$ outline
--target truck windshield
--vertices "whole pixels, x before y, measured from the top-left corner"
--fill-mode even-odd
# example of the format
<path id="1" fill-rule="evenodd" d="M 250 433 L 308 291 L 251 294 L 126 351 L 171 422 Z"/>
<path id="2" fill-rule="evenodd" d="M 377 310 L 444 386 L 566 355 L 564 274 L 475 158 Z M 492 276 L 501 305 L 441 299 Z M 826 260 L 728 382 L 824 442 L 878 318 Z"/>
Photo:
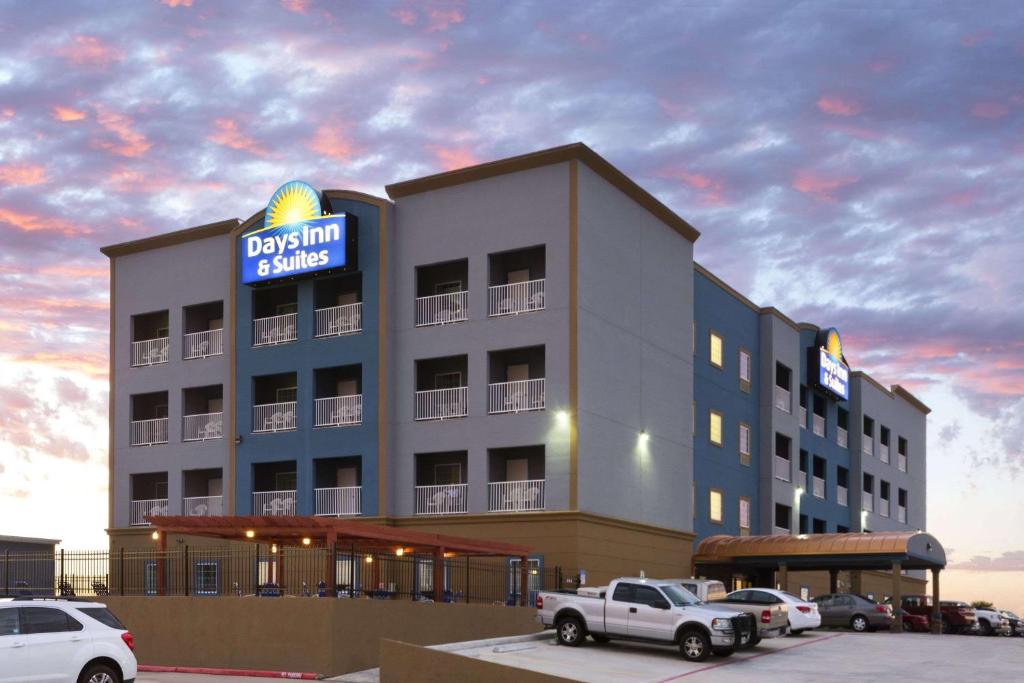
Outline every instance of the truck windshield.
<path id="1" fill-rule="evenodd" d="M 666 584 L 658 586 L 675 606 L 682 606 L 699 604 L 699 600 L 689 592 L 673 584 Z"/>

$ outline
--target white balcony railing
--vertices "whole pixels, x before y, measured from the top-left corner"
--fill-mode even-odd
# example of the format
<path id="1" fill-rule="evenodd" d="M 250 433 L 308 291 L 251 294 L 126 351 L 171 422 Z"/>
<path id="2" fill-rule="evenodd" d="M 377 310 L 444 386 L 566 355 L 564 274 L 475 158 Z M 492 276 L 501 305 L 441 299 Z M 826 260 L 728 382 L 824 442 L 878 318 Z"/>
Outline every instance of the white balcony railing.
<path id="1" fill-rule="evenodd" d="M 814 497 L 821 499 L 825 499 L 825 480 L 820 477 L 812 477 L 812 493 Z"/>
<path id="2" fill-rule="evenodd" d="M 184 334 L 184 360 L 202 358 L 223 354 L 223 329 L 214 329 Z"/>
<path id="3" fill-rule="evenodd" d="M 873 494 L 866 491 L 862 493 L 862 510 L 869 512 L 874 512 L 874 501 Z"/>
<path id="4" fill-rule="evenodd" d="M 791 531 L 786 528 L 775 526 L 773 526 L 772 535 L 790 535 Z"/>
<path id="5" fill-rule="evenodd" d="M 848 446 L 848 435 L 847 430 L 841 427 L 837 427 L 837 443 L 840 447 L 845 448 Z"/>
<path id="6" fill-rule="evenodd" d="M 183 441 L 196 441 L 223 438 L 223 412 L 215 412 L 217 413 L 197 414 L 183 416 Z"/>
<path id="7" fill-rule="evenodd" d="M 417 391 L 415 395 L 415 420 L 439 420 L 458 417 L 464 417 L 468 414 L 467 405 L 468 387 L 454 387 L 422 391 Z"/>
<path id="8" fill-rule="evenodd" d="M 897 518 L 900 523 L 906 523 L 907 519 L 907 510 L 905 506 L 897 506 Z"/>
<path id="9" fill-rule="evenodd" d="M 315 337 L 321 337 L 338 336 L 356 333 L 362 331 L 362 302 L 348 304 L 325 308 L 315 310 Z"/>
<path id="10" fill-rule="evenodd" d="M 837 486 L 837 503 L 842 506 L 848 506 L 848 489 L 843 486 Z"/>
<path id="11" fill-rule="evenodd" d="M 865 433 L 862 437 L 862 452 L 868 455 L 873 455 L 873 438 Z"/>
<path id="12" fill-rule="evenodd" d="M 314 427 L 329 427 L 362 424 L 362 394 L 330 397 L 316 399 L 315 406 Z"/>
<path id="13" fill-rule="evenodd" d="M 799 406 L 799 412 L 798 410 L 799 418 L 799 423 L 801 428 L 806 428 L 807 424 L 807 410 L 805 406 Z"/>
<path id="14" fill-rule="evenodd" d="M 545 510 L 545 480 L 541 479 L 531 480 L 492 482 L 488 483 L 488 511 L 493 512 L 515 512 Z"/>
<path id="15" fill-rule="evenodd" d="M 791 481 L 791 460 L 776 455 L 774 458 L 774 474 L 775 478 L 787 482 Z"/>
<path id="16" fill-rule="evenodd" d="M 257 405 L 253 405 L 253 420 L 252 429 L 253 433 L 288 431 L 296 429 L 296 402 L 287 402 Z"/>
<path id="17" fill-rule="evenodd" d="M 133 341 L 131 345 L 131 366 L 136 367 L 164 363 L 169 362 L 169 337 L 161 337 L 152 339 L 140 341 Z"/>
<path id="18" fill-rule="evenodd" d="M 907 455 L 902 453 L 898 453 L 897 460 L 897 466 L 899 471 L 903 472 L 907 472 Z"/>
<path id="19" fill-rule="evenodd" d="M 879 458 L 881 462 L 885 463 L 889 463 L 890 459 L 890 450 L 888 445 L 880 443 L 879 448 Z"/>
<path id="20" fill-rule="evenodd" d="M 511 315 L 545 309 L 545 279 L 538 279 L 529 281 L 492 286 L 488 287 L 488 315 L 492 317 L 497 316 Z"/>
<path id="21" fill-rule="evenodd" d="M 361 515 L 361 486 L 343 487 L 315 488 L 315 502 L 314 515 L 319 516 L 330 516 L 335 517 Z"/>
<path id="22" fill-rule="evenodd" d="M 253 346 L 266 346 L 295 341 L 297 337 L 297 312 L 267 317 L 253 319 Z"/>
<path id="23" fill-rule="evenodd" d="M 488 413 L 493 414 L 537 410 L 542 410 L 545 406 L 545 378 L 488 384 Z"/>
<path id="24" fill-rule="evenodd" d="M 775 407 L 784 412 L 789 413 L 791 412 L 790 391 L 777 385 L 775 387 L 774 399 Z"/>
<path id="25" fill-rule="evenodd" d="M 147 446 L 168 443 L 168 418 L 155 418 L 157 419 L 137 420 L 131 422 L 130 446 Z"/>
<path id="26" fill-rule="evenodd" d="M 463 513 L 467 512 L 468 484 L 456 484 L 415 486 L 415 515 L 443 515 Z"/>
<path id="27" fill-rule="evenodd" d="M 161 499 L 132 500 L 130 507 L 130 525 L 135 526 L 142 526 L 149 525 L 145 518 L 148 517 L 159 516 L 168 514 L 168 499 L 165 498 Z"/>
<path id="28" fill-rule="evenodd" d="M 888 518 L 890 515 L 890 501 L 885 499 L 881 499 L 878 512 L 880 516 Z"/>
<path id="29" fill-rule="evenodd" d="M 291 516 L 296 514 L 296 490 L 281 490 L 279 491 L 265 491 L 253 493 L 253 514 L 260 516 Z"/>
<path id="30" fill-rule="evenodd" d="M 823 437 L 825 436 L 825 417 L 814 413 L 812 416 L 813 433 L 818 436 Z"/>
<path id="31" fill-rule="evenodd" d="M 439 325 L 468 320 L 468 291 L 460 291 L 416 298 L 415 326 L 422 326 Z"/>
<path id="32" fill-rule="evenodd" d="M 806 491 L 808 489 L 807 482 L 807 473 L 804 469 L 799 469 L 797 475 L 797 476 L 793 483 Z"/>
<path id="33" fill-rule="evenodd" d="M 188 516 L 219 516 L 223 515 L 223 496 L 203 496 L 199 497 L 187 497 L 183 499 L 184 514 Z"/>

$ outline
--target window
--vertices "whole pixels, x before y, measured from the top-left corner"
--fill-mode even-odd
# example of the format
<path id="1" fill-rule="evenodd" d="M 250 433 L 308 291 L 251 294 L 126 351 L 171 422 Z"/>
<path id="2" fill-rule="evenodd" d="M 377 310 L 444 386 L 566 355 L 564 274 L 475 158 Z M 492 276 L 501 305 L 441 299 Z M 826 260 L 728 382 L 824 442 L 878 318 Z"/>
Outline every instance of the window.
<path id="1" fill-rule="evenodd" d="M 632 602 L 633 600 L 635 585 L 627 583 L 618 583 L 612 597 L 612 601 L 625 602 Z"/>
<path id="2" fill-rule="evenodd" d="M 275 398 L 277 403 L 296 402 L 297 398 L 297 387 L 284 387 L 282 388 L 277 388 L 275 392 Z"/>
<path id="3" fill-rule="evenodd" d="M 17 635 L 20 633 L 18 616 L 18 609 L 13 607 L 7 608 L 0 608 L 0 637 L 8 635 Z"/>
<path id="4" fill-rule="evenodd" d="M 739 370 L 740 390 L 749 393 L 751 389 L 751 356 L 750 352 L 744 349 L 739 349 Z"/>
<path id="5" fill-rule="evenodd" d="M 107 608 L 78 608 L 79 611 L 107 626 L 119 630 L 128 630 Z"/>
<path id="6" fill-rule="evenodd" d="M 219 584 L 218 577 L 219 569 L 217 561 L 196 561 L 194 565 L 194 588 L 196 595 L 217 595 L 219 592 Z"/>
<path id="7" fill-rule="evenodd" d="M 801 600 L 805 601 L 809 601 L 810 597 L 810 587 L 803 584 L 800 588 L 800 596 Z"/>
<path id="8" fill-rule="evenodd" d="M 739 423 L 739 445 L 740 461 L 743 466 L 750 466 L 751 462 L 750 427 L 743 423 Z"/>
<path id="9" fill-rule="evenodd" d="M 751 500 L 740 496 L 739 501 L 739 520 L 740 536 L 750 535 L 751 523 Z"/>
<path id="10" fill-rule="evenodd" d="M 666 602 L 665 598 L 660 591 L 650 586 L 639 586 L 634 586 L 633 602 L 650 606 L 654 606 Z"/>
<path id="11" fill-rule="evenodd" d="M 723 445 L 722 419 L 722 414 L 716 411 L 712 410 L 709 413 L 709 438 L 712 444 L 719 446 Z"/>
<path id="12" fill-rule="evenodd" d="M 710 489 L 709 496 L 709 517 L 711 522 L 719 524 L 723 523 L 723 495 L 721 491 L 716 489 Z"/>
<path id="13" fill-rule="evenodd" d="M 710 332 L 710 351 L 709 360 L 712 365 L 720 369 L 723 367 L 723 341 L 721 336 L 714 332 Z"/>
<path id="14" fill-rule="evenodd" d="M 22 634 L 32 634 L 53 633 L 71 631 L 81 631 L 83 628 L 81 624 L 61 610 L 52 608 L 38 607 L 21 608 L 20 619 L 20 626 Z"/>
<path id="15" fill-rule="evenodd" d="M 774 526 L 779 530 L 789 531 L 791 527 L 790 528 L 791 507 L 776 503 L 775 505 Z"/>

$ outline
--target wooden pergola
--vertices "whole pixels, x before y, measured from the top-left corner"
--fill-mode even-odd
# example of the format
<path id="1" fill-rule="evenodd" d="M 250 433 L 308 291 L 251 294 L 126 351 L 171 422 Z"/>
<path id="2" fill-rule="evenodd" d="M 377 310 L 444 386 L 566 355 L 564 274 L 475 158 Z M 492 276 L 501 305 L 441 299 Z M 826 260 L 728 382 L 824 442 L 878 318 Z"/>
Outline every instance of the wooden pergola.
<path id="1" fill-rule="evenodd" d="M 289 546 L 297 547 L 320 546 L 328 548 L 349 547 L 363 553 L 385 553 L 431 555 L 434 563 L 433 579 L 435 596 L 442 595 L 444 586 L 444 559 L 457 556 L 496 557 L 514 557 L 520 559 L 520 605 L 525 607 L 528 594 L 528 557 L 531 551 L 528 547 L 494 541 L 431 533 L 346 519 L 306 516 L 152 516 L 145 519 L 153 526 L 160 551 L 166 551 L 167 535 L 174 534 L 256 543 L 275 544 L 282 548 Z M 277 575 L 282 576 L 284 553 L 278 552 L 275 559 Z M 327 576 L 333 576 L 334 560 L 328 556 Z M 162 577 L 158 571 L 158 592 L 162 593 Z"/>

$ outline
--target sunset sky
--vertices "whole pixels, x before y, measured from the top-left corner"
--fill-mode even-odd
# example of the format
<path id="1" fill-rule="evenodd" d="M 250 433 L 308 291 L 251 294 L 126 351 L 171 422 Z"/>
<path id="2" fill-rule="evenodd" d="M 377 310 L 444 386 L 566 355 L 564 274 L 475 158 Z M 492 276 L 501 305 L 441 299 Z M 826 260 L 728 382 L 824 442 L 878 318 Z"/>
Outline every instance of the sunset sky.
<path id="1" fill-rule="evenodd" d="M 0 533 L 61 538 L 66 548 L 104 548 L 107 505 L 108 264 L 98 246 L 257 212 L 286 179 L 381 194 L 386 183 L 575 141 L 588 144 L 700 229 L 695 258 L 759 304 L 776 306 L 792 318 L 840 328 L 848 361 L 885 384 L 901 383 L 934 409 L 929 418 L 928 527 L 951 553 L 943 594 L 966 600 L 987 598 L 1024 613 L 1024 79 L 1024 3 L 944 3 L 895 0 L 821 3 L 727 2 L 636 3 L 572 2 L 378 2 L 141 0 L 121 3 L 0 2 L 0 299 L 6 312 L 0 318 Z"/>

